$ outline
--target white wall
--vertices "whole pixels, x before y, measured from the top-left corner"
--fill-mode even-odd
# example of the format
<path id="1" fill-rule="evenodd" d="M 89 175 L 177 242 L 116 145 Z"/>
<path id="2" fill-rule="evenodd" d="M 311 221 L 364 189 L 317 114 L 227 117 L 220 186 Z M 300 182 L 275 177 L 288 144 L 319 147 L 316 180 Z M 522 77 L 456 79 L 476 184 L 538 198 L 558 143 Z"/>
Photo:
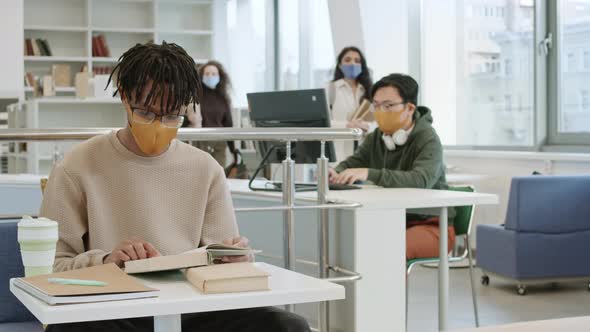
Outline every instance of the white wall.
<path id="1" fill-rule="evenodd" d="M 23 4 L 22 0 L 2 0 L 0 3 L 0 40 L 2 43 L 2 52 L 0 52 L 0 98 L 22 98 L 24 81 L 23 46 L 24 31 L 23 26 Z"/>

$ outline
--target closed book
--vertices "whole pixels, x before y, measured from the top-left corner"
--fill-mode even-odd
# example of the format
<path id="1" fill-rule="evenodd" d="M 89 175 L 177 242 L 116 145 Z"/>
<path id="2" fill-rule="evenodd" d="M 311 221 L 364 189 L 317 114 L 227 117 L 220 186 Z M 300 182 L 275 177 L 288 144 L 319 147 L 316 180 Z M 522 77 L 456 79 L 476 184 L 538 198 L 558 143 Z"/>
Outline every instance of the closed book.
<path id="1" fill-rule="evenodd" d="M 51 56 L 53 55 L 51 49 L 47 40 L 48 39 L 42 39 L 41 41 L 44 49 L 47 56 Z"/>
<path id="2" fill-rule="evenodd" d="M 209 265 L 215 263 L 217 259 L 223 256 L 241 256 L 259 253 L 260 251 L 247 248 L 244 248 L 221 244 L 213 244 L 175 255 L 169 255 L 125 262 L 125 272 L 130 274 L 137 273 L 142 273 L 181 269 L 192 267 Z"/>
<path id="3" fill-rule="evenodd" d="M 35 56 L 42 56 L 41 51 L 39 47 L 38 40 L 36 39 L 34 40 L 32 40 L 32 44 L 33 54 Z"/>
<path id="4" fill-rule="evenodd" d="M 99 302 L 140 298 L 150 297 L 154 297 L 158 296 L 158 290 L 153 288 L 147 287 L 135 278 L 126 274 L 114 264 L 105 264 L 91 267 L 50 274 L 23 278 L 16 278 L 11 280 L 12 284 L 35 297 L 51 305 L 57 304 Z M 67 285 L 49 282 L 49 278 L 56 278 L 86 280 L 99 281 L 107 284 L 104 286 Z"/>
<path id="5" fill-rule="evenodd" d="M 103 57 L 110 57 L 110 50 L 106 42 L 104 35 L 99 35 L 98 38 Z"/>
<path id="6" fill-rule="evenodd" d="M 32 44 L 32 40 L 29 38 L 28 37 L 25 41 L 27 51 L 26 55 L 31 56 L 35 55 L 34 54 L 33 46 Z"/>
<path id="7" fill-rule="evenodd" d="M 39 49 L 42 56 L 47 56 L 48 54 L 42 39 L 36 39 L 36 43 L 37 43 Z"/>
<path id="8" fill-rule="evenodd" d="M 98 57 L 99 55 L 98 53 L 97 38 L 98 37 L 94 36 L 92 38 L 92 56 L 94 57 Z"/>
<path id="9" fill-rule="evenodd" d="M 52 66 L 52 75 L 54 78 L 56 87 L 68 87 L 72 86 L 71 77 L 71 69 L 70 65 L 62 64 L 56 64 Z"/>
<path id="10" fill-rule="evenodd" d="M 259 268 L 254 263 L 230 263 L 228 264 L 220 264 L 190 268 L 185 271 L 187 280 L 204 294 L 233 293 L 239 292 L 262 291 L 269 290 L 269 273 Z"/>

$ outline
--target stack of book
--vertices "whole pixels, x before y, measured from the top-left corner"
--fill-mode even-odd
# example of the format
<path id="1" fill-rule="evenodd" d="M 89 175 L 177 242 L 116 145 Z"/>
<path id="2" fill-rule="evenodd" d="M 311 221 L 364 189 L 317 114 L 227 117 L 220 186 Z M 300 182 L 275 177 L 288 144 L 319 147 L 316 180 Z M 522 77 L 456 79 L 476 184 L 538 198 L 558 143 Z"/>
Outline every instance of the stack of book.
<path id="1" fill-rule="evenodd" d="M 110 51 L 107 45 L 104 35 L 97 35 L 92 37 L 92 56 L 95 57 L 110 57 Z"/>
<path id="2" fill-rule="evenodd" d="M 48 42 L 46 39 L 42 39 L 36 38 L 38 39 L 25 38 L 25 56 L 52 56 L 52 52 Z"/>
<path id="3" fill-rule="evenodd" d="M 220 244 L 213 244 L 180 254 L 164 256 L 125 262 L 125 272 L 129 274 L 154 272 L 170 270 L 184 269 L 187 280 L 203 294 L 230 293 L 239 292 L 260 291 L 269 290 L 269 274 L 251 263 L 215 264 L 221 256 L 241 256 L 255 254 L 261 251 Z"/>
<path id="4" fill-rule="evenodd" d="M 112 66 L 93 66 L 93 70 L 92 70 L 95 75 L 110 75 L 114 67 Z"/>

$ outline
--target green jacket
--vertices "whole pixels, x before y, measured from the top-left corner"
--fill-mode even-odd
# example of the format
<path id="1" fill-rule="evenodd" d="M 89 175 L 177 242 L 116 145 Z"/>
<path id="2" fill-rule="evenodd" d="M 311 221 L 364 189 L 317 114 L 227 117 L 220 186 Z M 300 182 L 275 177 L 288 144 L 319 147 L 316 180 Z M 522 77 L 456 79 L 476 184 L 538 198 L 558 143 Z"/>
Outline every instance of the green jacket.
<path id="1" fill-rule="evenodd" d="M 419 106 L 414 114 L 415 125 L 405 144 L 401 146 L 396 146 L 395 150 L 389 152 L 382 139 L 383 133 L 378 129 L 368 135 L 355 153 L 337 166 L 335 170 L 340 172 L 348 168 L 368 168 L 368 180 L 382 187 L 395 188 L 411 188 L 448 189 L 445 174 L 445 167 L 443 163 L 443 147 L 435 130 L 432 126 L 433 119 L 430 111 L 427 107 Z M 454 209 L 449 209 L 449 224 L 451 224 L 454 213 Z"/>

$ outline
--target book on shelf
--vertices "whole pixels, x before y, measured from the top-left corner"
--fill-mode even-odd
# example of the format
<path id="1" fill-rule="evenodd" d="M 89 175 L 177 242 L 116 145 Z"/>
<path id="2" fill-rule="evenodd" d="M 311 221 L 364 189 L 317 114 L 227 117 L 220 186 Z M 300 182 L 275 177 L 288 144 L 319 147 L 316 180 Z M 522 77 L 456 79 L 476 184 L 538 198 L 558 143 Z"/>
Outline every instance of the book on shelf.
<path id="1" fill-rule="evenodd" d="M 110 75 L 113 69 L 113 67 L 111 66 L 94 66 L 93 69 L 93 73 L 96 75 Z"/>
<path id="2" fill-rule="evenodd" d="M 110 57 L 110 50 L 106 42 L 104 35 L 100 34 L 102 35 L 98 35 L 98 39 L 100 46 L 102 50 L 102 56 L 105 57 Z"/>
<path id="3" fill-rule="evenodd" d="M 206 246 L 179 254 L 162 256 L 144 259 L 125 262 L 125 272 L 130 274 L 182 269 L 191 267 L 211 265 L 218 259 L 224 256 L 243 256 L 258 253 L 261 251 L 222 244 L 211 244 Z"/>
<path id="4" fill-rule="evenodd" d="M 51 56 L 53 55 L 51 49 L 47 40 L 48 39 L 41 39 L 41 42 L 43 46 L 44 51 L 46 56 Z"/>
<path id="5" fill-rule="evenodd" d="M 39 44 L 37 39 L 36 39 L 32 41 L 33 56 L 41 56 L 41 51 L 39 47 Z"/>
<path id="6" fill-rule="evenodd" d="M 34 55 L 34 52 L 32 40 L 33 39 L 27 38 L 25 40 L 26 51 L 25 55 L 30 56 Z"/>
<path id="7" fill-rule="evenodd" d="M 95 57 L 110 57 L 110 51 L 105 38 L 104 35 L 100 34 L 92 37 L 92 55 Z"/>
<path id="8" fill-rule="evenodd" d="M 97 57 L 99 56 L 98 53 L 97 39 L 94 35 L 92 38 L 92 55 L 93 57 Z"/>
<path id="9" fill-rule="evenodd" d="M 262 291 L 269 290 L 269 273 L 259 268 L 254 263 L 238 263 L 220 264 L 190 268 L 185 271 L 186 279 L 204 294 L 233 293 L 239 292 Z"/>
<path id="10" fill-rule="evenodd" d="M 49 43 L 46 39 L 42 39 L 36 38 L 38 39 L 25 38 L 25 55 L 30 56 L 52 56 L 52 52 Z"/>

